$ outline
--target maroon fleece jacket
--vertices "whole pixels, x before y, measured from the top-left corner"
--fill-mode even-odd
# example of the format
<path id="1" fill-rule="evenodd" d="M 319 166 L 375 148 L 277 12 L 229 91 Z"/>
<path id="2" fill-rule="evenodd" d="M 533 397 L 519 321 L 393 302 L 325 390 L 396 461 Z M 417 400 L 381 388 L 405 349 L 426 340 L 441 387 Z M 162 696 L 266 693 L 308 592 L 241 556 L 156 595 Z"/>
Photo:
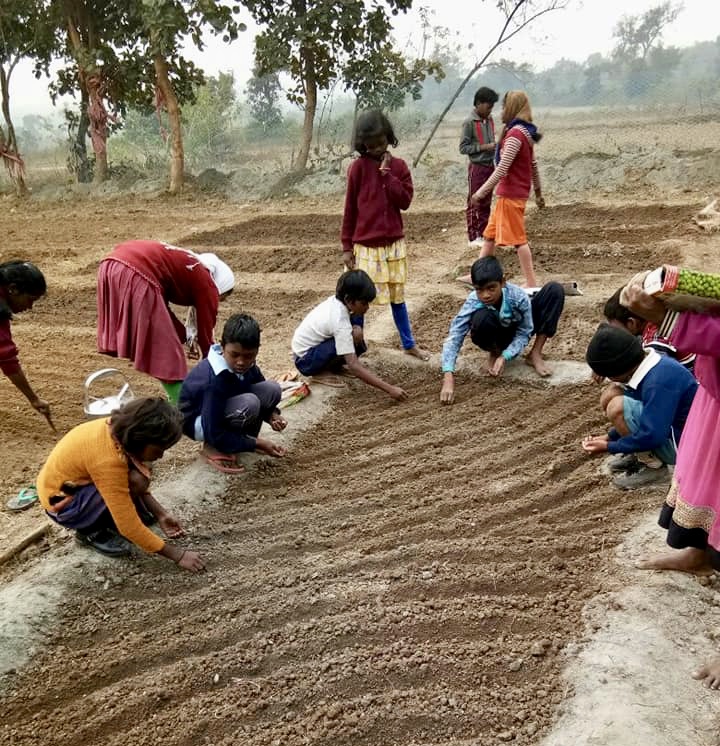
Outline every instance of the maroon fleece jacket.
<path id="1" fill-rule="evenodd" d="M 393 157 L 390 162 L 390 171 L 382 174 L 379 169 L 379 162 L 367 156 L 362 156 L 353 161 L 348 171 L 347 180 L 348 182 L 341 235 L 343 250 L 352 250 L 354 242 L 370 247 L 378 247 L 388 245 L 404 236 L 401 210 L 407 210 L 413 198 L 413 187 L 411 174 L 404 160 Z"/>

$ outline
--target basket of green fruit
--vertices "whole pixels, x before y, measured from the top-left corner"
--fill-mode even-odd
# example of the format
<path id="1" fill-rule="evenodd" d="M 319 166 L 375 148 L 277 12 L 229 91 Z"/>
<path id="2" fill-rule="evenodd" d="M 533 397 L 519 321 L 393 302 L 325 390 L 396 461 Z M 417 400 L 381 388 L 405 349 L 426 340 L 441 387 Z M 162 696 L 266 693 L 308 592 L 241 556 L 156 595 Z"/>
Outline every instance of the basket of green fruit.
<path id="1" fill-rule="evenodd" d="M 648 293 L 663 300 L 667 306 L 675 310 L 691 310 L 703 312 L 720 312 L 720 274 L 716 274 L 681 268 L 671 265 L 664 265 L 648 273 L 643 284 L 644 290 Z"/>

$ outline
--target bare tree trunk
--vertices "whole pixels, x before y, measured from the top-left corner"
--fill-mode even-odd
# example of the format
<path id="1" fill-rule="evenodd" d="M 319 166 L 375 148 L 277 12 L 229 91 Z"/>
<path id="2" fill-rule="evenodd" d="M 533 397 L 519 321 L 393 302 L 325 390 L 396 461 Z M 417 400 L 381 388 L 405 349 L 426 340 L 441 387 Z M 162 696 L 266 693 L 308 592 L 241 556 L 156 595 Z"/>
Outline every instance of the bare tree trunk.
<path id="1" fill-rule="evenodd" d="M 7 129 L 7 138 L 0 125 L 0 156 L 5 162 L 10 176 L 15 186 L 16 194 L 20 197 L 25 197 L 29 195 L 29 191 L 25 179 L 24 163 L 18 150 L 16 136 L 10 112 L 9 85 L 10 76 L 17 61 L 11 63 L 7 71 L 0 64 L 0 91 L 2 99 L 2 110 Z"/>
<path id="2" fill-rule="evenodd" d="M 95 162 L 93 178 L 95 183 L 101 183 L 106 181 L 108 177 L 107 140 L 107 115 L 102 98 L 102 82 L 100 72 L 86 76 L 88 103 L 86 111 L 88 120 L 91 140 L 95 157 Z"/>
<path id="3" fill-rule="evenodd" d="M 317 85 L 314 67 L 314 61 L 310 52 L 303 51 L 305 72 L 304 77 L 305 101 L 305 107 L 301 143 L 294 171 L 300 173 L 306 170 L 309 153 L 311 147 L 314 121 L 317 108 Z"/>
<path id="4" fill-rule="evenodd" d="M 82 146 L 75 151 L 78 160 L 83 156 L 87 164 L 85 137 L 89 133 L 95 157 L 94 172 L 94 181 L 98 183 L 106 181 L 108 174 L 107 149 L 107 114 L 103 100 L 102 69 L 95 64 L 93 51 L 97 44 L 96 36 L 91 19 L 85 16 L 77 17 L 71 12 L 67 12 L 68 39 L 78 68 L 78 75 L 83 101 L 77 144 L 82 140 Z M 78 181 L 90 181 L 89 168 L 78 169 Z M 87 34 L 84 41 L 82 33 Z"/>
<path id="5" fill-rule="evenodd" d="M 182 189 L 184 182 L 184 151 L 181 122 L 180 109 L 177 98 L 169 78 L 167 63 L 164 57 L 160 55 L 154 55 L 154 63 L 157 85 L 163 99 L 167 111 L 170 128 L 170 140 L 171 159 L 169 192 L 176 193 Z"/>
<path id="6" fill-rule="evenodd" d="M 92 179 L 92 168 L 88 158 L 87 147 L 87 140 L 90 123 L 87 111 L 88 103 L 88 95 L 85 89 L 81 87 L 80 115 L 78 121 L 78 126 L 74 140 L 71 144 L 72 150 L 71 156 L 73 161 L 74 166 L 73 170 L 79 183 L 89 183 Z"/>
<path id="7" fill-rule="evenodd" d="M 530 7 L 530 0 L 515 0 L 508 10 L 504 24 L 497 39 L 480 61 L 475 64 L 466 76 L 438 118 L 418 154 L 413 161 L 413 167 L 416 167 L 443 120 L 467 84 L 477 72 L 486 62 L 499 46 L 505 43 L 540 16 L 552 10 L 563 8 L 566 4 L 565 0 L 550 0 L 546 7 L 539 9 L 521 21 L 514 30 L 508 33 L 509 28 L 513 20 L 525 6 Z"/>
<path id="8" fill-rule="evenodd" d="M 349 144 L 351 153 L 355 151 L 355 130 L 360 108 L 359 98 L 356 94 L 355 98 L 353 112 L 352 125 Z"/>

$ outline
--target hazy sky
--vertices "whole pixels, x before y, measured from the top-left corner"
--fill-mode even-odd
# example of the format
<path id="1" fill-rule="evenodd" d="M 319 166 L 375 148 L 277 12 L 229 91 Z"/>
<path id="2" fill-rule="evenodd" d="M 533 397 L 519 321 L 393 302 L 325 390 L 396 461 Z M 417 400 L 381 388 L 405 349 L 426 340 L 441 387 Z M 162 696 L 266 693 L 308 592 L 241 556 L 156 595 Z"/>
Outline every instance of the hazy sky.
<path id="1" fill-rule="evenodd" d="M 496 59 L 500 56 L 530 63 L 537 69 L 547 68 L 562 57 L 583 62 L 592 52 L 607 53 L 613 47 L 612 30 L 623 15 L 636 15 L 658 4 L 661 0 L 569 0 L 567 9 L 552 12 L 539 19 L 496 53 Z M 494 40 L 500 29 L 500 17 L 492 0 L 416 0 L 415 7 L 425 6 L 433 12 L 432 25 L 444 26 L 459 33 L 463 44 L 474 44 L 475 50 L 486 50 L 489 38 Z M 213 39 L 203 53 L 192 52 L 188 55 L 209 74 L 232 69 L 241 88 L 249 75 L 253 57 L 252 25 L 248 23 L 249 29 L 230 48 Z M 687 46 L 697 41 L 714 40 L 718 35 L 718 26 L 708 17 L 714 0 L 684 0 L 682 12 L 663 37 L 664 45 Z M 17 121 L 26 113 L 48 113 L 52 108 L 47 91 L 47 80 L 34 80 L 29 63 L 19 65 L 13 76 L 11 85 L 12 107 Z M 420 35 L 417 9 L 395 19 L 396 36 L 403 45 L 408 39 L 419 42 Z M 468 62 L 475 58 L 468 52 Z"/>

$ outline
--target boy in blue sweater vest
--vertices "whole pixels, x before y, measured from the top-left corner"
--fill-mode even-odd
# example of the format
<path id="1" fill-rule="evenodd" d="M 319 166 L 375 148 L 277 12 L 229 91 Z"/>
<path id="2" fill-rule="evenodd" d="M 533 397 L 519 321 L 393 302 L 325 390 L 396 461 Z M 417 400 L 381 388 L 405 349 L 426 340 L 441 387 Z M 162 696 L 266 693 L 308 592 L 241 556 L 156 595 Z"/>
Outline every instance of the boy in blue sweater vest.
<path id="1" fill-rule="evenodd" d="M 698 384 L 692 374 L 677 361 L 654 350 L 644 350 L 640 339 L 625 329 L 602 323 L 587 348 L 586 360 L 595 374 L 616 382 L 602 392 L 600 404 L 612 425 L 607 435 L 586 437 L 582 442 L 583 450 L 593 454 L 606 452 L 619 455 L 609 464 L 612 472 L 625 472 L 614 478 L 613 483 L 624 490 L 669 481 L 668 465 L 675 465 L 677 448 Z"/>
<path id="2" fill-rule="evenodd" d="M 238 473 L 244 469 L 237 464 L 236 453 L 254 451 L 276 457 L 285 456 L 285 448 L 259 436 L 263 421 L 268 423 L 274 431 L 282 431 L 287 425 L 277 406 L 281 398 L 281 387 L 277 382 L 265 380 L 256 362 L 260 341 L 260 329 L 256 320 L 246 314 L 235 314 L 228 319 L 223 328 L 221 343 L 211 346 L 207 358 L 203 360 L 191 371 L 183 382 L 178 405 L 183 417 L 183 431 L 190 438 L 204 442 L 203 456 L 214 468 L 227 473 Z"/>

